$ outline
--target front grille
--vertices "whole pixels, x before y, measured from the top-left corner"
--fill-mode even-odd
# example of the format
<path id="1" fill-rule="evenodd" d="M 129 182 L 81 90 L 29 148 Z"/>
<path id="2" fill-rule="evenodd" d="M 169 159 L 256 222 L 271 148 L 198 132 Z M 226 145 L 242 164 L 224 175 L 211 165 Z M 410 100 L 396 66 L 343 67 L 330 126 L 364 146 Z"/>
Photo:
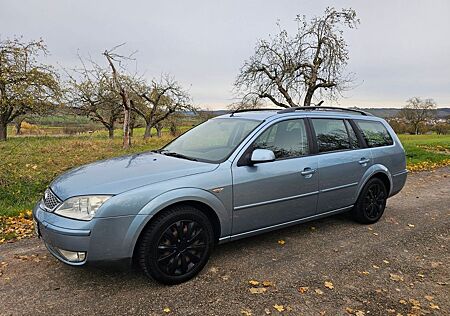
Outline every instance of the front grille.
<path id="1" fill-rule="evenodd" d="M 43 204 L 47 210 L 52 211 L 61 203 L 61 201 L 50 189 L 46 189 L 45 193 L 44 191 Z"/>

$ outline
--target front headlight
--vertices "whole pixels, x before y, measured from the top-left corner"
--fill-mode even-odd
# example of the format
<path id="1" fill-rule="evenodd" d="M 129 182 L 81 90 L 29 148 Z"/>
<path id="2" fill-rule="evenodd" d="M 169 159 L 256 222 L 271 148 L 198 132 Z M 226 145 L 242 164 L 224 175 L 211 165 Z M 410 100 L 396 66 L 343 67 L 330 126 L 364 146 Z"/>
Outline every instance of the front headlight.
<path id="1" fill-rule="evenodd" d="M 108 200 L 112 196 L 79 196 L 77 197 L 69 198 L 60 205 L 54 212 L 55 213 L 67 217 L 79 220 L 89 221 L 94 217 L 95 213 L 102 204 Z"/>

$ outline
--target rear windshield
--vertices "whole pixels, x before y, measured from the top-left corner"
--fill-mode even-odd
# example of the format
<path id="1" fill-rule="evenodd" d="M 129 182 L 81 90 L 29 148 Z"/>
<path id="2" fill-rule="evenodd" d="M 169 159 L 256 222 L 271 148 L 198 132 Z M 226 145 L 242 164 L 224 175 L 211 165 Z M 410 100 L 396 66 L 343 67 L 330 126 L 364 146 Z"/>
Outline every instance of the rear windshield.
<path id="1" fill-rule="evenodd" d="M 361 131 L 366 142 L 369 147 L 378 147 L 391 145 L 393 144 L 393 140 L 391 136 L 386 128 L 382 123 L 377 121 L 355 120 L 355 122 Z"/>

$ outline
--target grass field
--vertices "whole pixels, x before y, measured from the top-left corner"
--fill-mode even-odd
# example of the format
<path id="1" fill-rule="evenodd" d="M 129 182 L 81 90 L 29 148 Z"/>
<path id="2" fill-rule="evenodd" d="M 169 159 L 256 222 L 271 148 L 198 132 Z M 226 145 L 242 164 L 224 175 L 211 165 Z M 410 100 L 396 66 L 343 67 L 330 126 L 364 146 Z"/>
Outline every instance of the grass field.
<path id="1" fill-rule="evenodd" d="M 152 138 L 146 141 L 142 140 L 142 129 L 137 129 L 133 138 L 134 146 L 128 150 L 122 150 L 120 137 L 110 140 L 106 138 L 106 133 L 102 131 L 86 136 L 56 137 L 25 137 L 11 138 L 6 142 L 0 144 L 0 216 L 13 216 L 18 214 L 22 211 L 31 209 L 34 204 L 41 196 L 43 192 L 53 178 L 70 168 L 97 160 L 108 158 L 120 155 L 145 151 L 160 148 L 172 138 L 168 135 L 161 138 Z M 406 149 L 409 169 L 415 171 L 430 169 L 440 166 L 450 164 L 450 135 L 443 136 L 439 135 L 401 135 L 400 138 Z"/>

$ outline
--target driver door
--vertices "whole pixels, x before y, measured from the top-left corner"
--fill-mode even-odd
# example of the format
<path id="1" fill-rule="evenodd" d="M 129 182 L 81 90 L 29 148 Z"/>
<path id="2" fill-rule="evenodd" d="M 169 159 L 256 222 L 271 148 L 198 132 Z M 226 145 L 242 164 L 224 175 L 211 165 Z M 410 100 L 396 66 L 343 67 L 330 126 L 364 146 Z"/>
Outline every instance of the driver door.
<path id="1" fill-rule="evenodd" d="M 318 156 L 308 156 L 310 149 L 306 126 L 307 122 L 303 119 L 290 119 L 275 123 L 262 132 L 248 149 L 238 163 L 233 165 L 233 225 L 232 234 L 237 235 L 300 219 L 309 216 L 314 215 L 316 211 L 318 191 Z M 251 164 L 249 158 L 253 150 L 258 148 L 267 149 L 274 151 L 276 159 L 270 162 Z"/>

